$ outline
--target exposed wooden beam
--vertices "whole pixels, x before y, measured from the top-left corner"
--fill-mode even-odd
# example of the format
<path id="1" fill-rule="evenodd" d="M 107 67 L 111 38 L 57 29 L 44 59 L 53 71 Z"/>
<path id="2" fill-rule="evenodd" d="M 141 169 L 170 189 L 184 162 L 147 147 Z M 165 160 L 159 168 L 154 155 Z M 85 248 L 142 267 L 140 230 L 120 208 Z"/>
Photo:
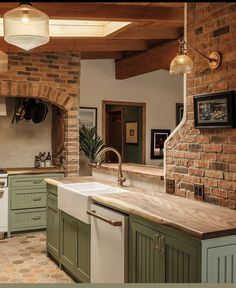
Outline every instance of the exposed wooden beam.
<path id="1" fill-rule="evenodd" d="M 81 55 L 81 59 L 118 59 L 122 57 L 122 53 L 120 52 L 115 52 L 117 51 L 112 52 L 106 51 L 108 52 L 100 51 L 98 52 L 82 52 Z"/>
<path id="2" fill-rule="evenodd" d="M 127 57 L 116 61 L 116 79 L 124 79 L 150 72 L 161 69 L 169 69 L 169 64 L 170 66 L 171 61 L 176 55 L 178 48 L 178 40 L 172 40 L 164 44 L 156 46 L 158 47 L 151 48 L 145 52 L 138 53 L 137 55 Z"/>
<path id="3" fill-rule="evenodd" d="M 174 27 L 126 27 L 128 28 L 124 28 L 120 31 L 115 32 L 107 37 L 107 38 L 114 37 L 113 39 L 177 39 L 180 35 L 182 30 L 178 28 Z"/>
<path id="4" fill-rule="evenodd" d="M 106 39 L 78 39 L 68 38 L 70 39 L 62 38 L 59 39 L 55 38 L 51 38 L 48 44 L 46 44 L 31 50 L 32 52 L 43 51 L 88 51 L 86 52 L 93 51 L 141 51 L 147 49 L 147 42 L 144 40 L 126 40 Z M 18 52 L 23 50 L 7 43 L 4 40 L 2 36 L 0 39 L 0 46 L 2 51 L 9 52 Z"/>
<path id="5" fill-rule="evenodd" d="M 178 21 L 183 25 L 183 20 L 184 12 L 183 8 L 162 7 L 133 5 L 129 5 L 128 1 L 126 5 L 120 5 L 108 4 L 105 2 L 101 3 L 95 2 L 38 2 L 31 2 L 35 8 L 37 8 L 45 12 L 50 18 L 59 19 L 83 19 L 87 20 L 122 21 L 138 21 L 159 20 L 164 20 L 169 23 L 173 21 Z M 18 3 L 2 2 L 0 5 L 0 17 L 6 12 L 16 7 Z"/>

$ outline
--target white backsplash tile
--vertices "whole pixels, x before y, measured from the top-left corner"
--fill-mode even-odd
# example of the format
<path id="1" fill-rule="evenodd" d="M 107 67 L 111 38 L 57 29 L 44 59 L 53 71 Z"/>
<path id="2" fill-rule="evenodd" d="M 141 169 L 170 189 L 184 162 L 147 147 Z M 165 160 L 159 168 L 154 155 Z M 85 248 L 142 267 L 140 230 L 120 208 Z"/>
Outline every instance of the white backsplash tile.
<path id="1" fill-rule="evenodd" d="M 35 156 L 40 152 L 51 152 L 51 134 L 52 112 L 52 108 L 51 104 L 47 103 L 49 110 L 48 114 L 46 118 L 42 123 L 36 124 L 31 121 L 27 122 L 23 120 L 18 123 L 11 123 L 13 115 L 15 102 L 15 98 L 6 98 L 7 108 L 7 116 L 0 116 L 0 168 L 34 167 L 34 160 Z"/>

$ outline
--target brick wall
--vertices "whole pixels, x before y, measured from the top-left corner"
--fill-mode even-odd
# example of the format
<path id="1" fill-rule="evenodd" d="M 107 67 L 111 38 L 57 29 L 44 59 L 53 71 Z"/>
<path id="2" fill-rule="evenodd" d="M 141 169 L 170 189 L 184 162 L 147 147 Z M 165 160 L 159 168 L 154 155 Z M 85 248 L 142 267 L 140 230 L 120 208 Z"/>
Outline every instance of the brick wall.
<path id="1" fill-rule="evenodd" d="M 21 52 L 17 53 L 9 53 L 9 71 L 5 73 L 0 74 L 0 96 L 15 97 L 33 97 L 53 103 L 65 111 L 65 141 L 64 150 L 62 154 L 65 159 L 66 174 L 71 176 L 78 173 L 79 167 L 79 139 L 78 122 L 79 90 L 80 68 L 80 53 L 70 52 L 52 52 L 36 53 Z M 58 159 L 53 160 L 58 161 Z"/>
<path id="2" fill-rule="evenodd" d="M 222 65 L 216 70 L 212 72 L 208 67 L 207 61 L 192 50 L 188 48 L 189 56 L 194 60 L 194 73 L 187 77 L 186 120 L 182 127 L 179 129 L 166 145 L 166 179 L 175 180 L 175 194 L 181 196 L 190 198 L 194 198 L 194 184 L 204 184 L 205 192 L 205 201 L 218 205 L 226 206 L 235 209 L 236 205 L 236 129 L 195 129 L 193 118 L 193 95 L 209 93 L 228 90 L 236 90 L 236 3 L 232 2 L 218 2 L 212 3 L 209 2 L 205 3 L 187 3 L 187 9 L 188 13 L 187 18 L 187 36 L 188 42 L 205 54 L 209 55 L 210 51 L 219 51 L 223 57 Z"/>

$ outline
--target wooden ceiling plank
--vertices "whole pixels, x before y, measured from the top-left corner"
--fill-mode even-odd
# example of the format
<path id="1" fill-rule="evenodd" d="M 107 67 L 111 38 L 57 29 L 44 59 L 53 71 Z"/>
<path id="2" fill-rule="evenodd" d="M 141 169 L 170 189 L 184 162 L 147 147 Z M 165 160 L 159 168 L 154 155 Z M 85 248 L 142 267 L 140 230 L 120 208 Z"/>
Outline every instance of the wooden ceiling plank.
<path id="1" fill-rule="evenodd" d="M 93 20 L 116 21 L 142 21 L 157 20 L 159 19 L 171 23 L 174 21 L 178 21 L 183 24 L 184 16 L 184 12 L 183 8 L 163 7 L 149 6 L 131 5 L 130 6 L 128 2 L 127 5 L 108 4 L 105 2 L 98 3 L 96 2 L 65 2 L 67 3 L 59 2 L 36 2 L 32 3 L 34 7 L 45 12 L 52 19 L 70 19 Z M 2 17 L 4 13 L 18 6 L 14 3 L 8 2 L 4 2 L 0 4 L 0 16 Z"/>
<path id="2" fill-rule="evenodd" d="M 86 52 L 93 51 L 141 51 L 147 49 L 147 41 L 143 40 L 123 40 L 121 41 L 117 39 L 111 39 L 107 40 L 103 39 L 99 40 L 95 39 L 65 39 L 67 38 L 61 39 L 51 38 L 49 42 L 46 44 L 31 50 L 32 52 L 43 51 L 88 51 Z M 2 51 L 9 52 L 18 52 L 23 50 L 15 46 L 11 45 L 4 41 L 3 36 L 0 39 L 0 46 Z"/>
<path id="3" fill-rule="evenodd" d="M 116 79 L 126 79 L 135 76 L 161 69 L 169 69 L 171 61 L 176 55 L 178 48 L 178 40 L 171 40 L 166 43 L 150 49 L 145 52 L 138 53 L 137 55 L 132 56 L 118 60 L 116 60 Z"/>
<path id="4" fill-rule="evenodd" d="M 175 39 L 179 38 L 181 34 L 181 30 L 179 28 L 173 27 L 127 27 L 126 29 L 122 29 L 122 31 L 117 31 L 115 35 L 113 35 L 113 39 Z"/>

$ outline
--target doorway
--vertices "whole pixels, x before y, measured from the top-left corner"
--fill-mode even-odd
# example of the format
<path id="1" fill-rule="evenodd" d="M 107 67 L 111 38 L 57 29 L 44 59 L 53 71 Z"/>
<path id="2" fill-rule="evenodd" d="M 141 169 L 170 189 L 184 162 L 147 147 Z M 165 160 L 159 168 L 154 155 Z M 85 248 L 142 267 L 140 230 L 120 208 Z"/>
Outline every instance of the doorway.
<path id="1" fill-rule="evenodd" d="M 130 163 L 145 164 L 145 133 L 146 105 L 145 103 L 122 102 L 112 101 L 103 101 L 103 130 L 102 128 L 103 139 L 105 139 L 105 145 L 113 147 L 119 151 L 122 158 L 122 162 L 126 163 Z M 134 125 L 137 129 L 137 136 L 135 141 L 130 141 L 127 137 L 127 128 L 129 124 Z M 111 163 L 117 162 L 117 156 L 113 153 L 107 153 L 106 162 Z"/>

